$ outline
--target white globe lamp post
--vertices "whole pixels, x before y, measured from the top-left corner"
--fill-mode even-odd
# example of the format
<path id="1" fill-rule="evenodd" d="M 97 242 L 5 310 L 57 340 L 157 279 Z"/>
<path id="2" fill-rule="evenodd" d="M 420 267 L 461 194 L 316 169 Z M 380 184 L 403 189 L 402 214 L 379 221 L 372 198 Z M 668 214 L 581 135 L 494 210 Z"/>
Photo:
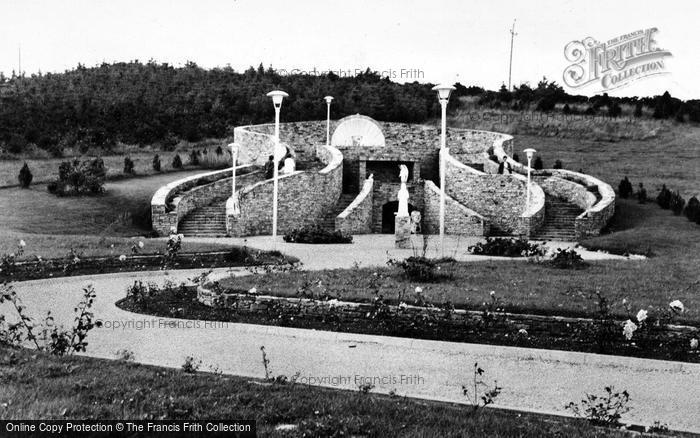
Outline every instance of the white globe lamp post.
<path id="1" fill-rule="evenodd" d="M 232 161 L 232 195 L 231 199 L 230 210 L 234 215 L 238 215 L 240 211 L 240 208 L 236 191 L 236 168 L 238 153 L 238 146 L 235 142 L 228 145 L 231 149 Z"/>
<path id="2" fill-rule="evenodd" d="M 528 163 L 527 184 L 526 207 L 526 209 L 529 208 L 530 201 L 531 175 L 531 162 L 533 157 L 536 152 L 536 150 L 532 148 L 528 148 L 523 151 L 526 155 Z"/>
<path id="3" fill-rule="evenodd" d="M 331 96 L 327 96 L 324 98 L 327 104 L 327 117 L 326 142 L 326 146 L 330 145 L 330 111 L 331 103 L 334 98 Z"/>
<path id="4" fill-rule="evenodd" d="M 273 158 L 274 163 L 273 176 L 273 213 L 272 234 L 273 240 L 276 240 L 277 232 L 278 206 L 278 176 L 279 172 L 278 167 L 279 162 L 284 156 L 284 148 L 281 144 L 279 134 L 279 130 L 280 112 L 283 99 L 289 96 L 285 91 L 275 90 L 267 93 L 267 97 L 271 97 L 275 111 L 275 126 Z"/>
<path id="5" fill-rule="evenodd" d="M 447 106 L 451 92 L 455 89 L 452 85 L 442 84 L 432 88 L 433 91 L 437 91 L 438 97 L 441 107 L 441 138 L 439 158 L 440 194 L 439 217 L 439 225 L 440 243 L 442 254 L 444 257 L 445 244 L 444 246 L 445 222 L 445 171 L 446 141 L 446 116 Z"/>

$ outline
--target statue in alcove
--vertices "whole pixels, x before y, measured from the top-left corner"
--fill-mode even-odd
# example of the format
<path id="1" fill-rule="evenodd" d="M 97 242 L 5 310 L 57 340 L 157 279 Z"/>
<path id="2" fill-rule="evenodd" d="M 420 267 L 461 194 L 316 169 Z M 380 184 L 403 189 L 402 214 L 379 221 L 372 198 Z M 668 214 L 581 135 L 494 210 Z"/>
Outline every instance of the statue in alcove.
<path id="1" fill-rule="evenodd" d="M 397 195 L 398 201 L 398 208 L 397 217 L 409 217 L 408 207 L 409 193 L 406 184 L 408 177 L 408 169 L 406 165 L 399 165 L 400 171 L 399 176 L 401 183 L 401 185 Z"/>

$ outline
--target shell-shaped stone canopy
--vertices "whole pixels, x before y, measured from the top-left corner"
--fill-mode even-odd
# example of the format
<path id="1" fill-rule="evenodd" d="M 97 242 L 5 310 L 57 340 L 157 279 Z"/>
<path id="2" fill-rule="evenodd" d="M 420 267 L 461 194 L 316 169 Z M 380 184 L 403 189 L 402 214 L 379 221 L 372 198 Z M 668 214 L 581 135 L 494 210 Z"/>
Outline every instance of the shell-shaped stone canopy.
<path id="1" fill-rule="evenodd" d="M 332 134 L 331 141 L 331 146 L 385 146 L 385 138 L 379 125 L 376 121 L 369 117 L 358 114 L 345 117 L 340 120 L 337 127 Z"/>

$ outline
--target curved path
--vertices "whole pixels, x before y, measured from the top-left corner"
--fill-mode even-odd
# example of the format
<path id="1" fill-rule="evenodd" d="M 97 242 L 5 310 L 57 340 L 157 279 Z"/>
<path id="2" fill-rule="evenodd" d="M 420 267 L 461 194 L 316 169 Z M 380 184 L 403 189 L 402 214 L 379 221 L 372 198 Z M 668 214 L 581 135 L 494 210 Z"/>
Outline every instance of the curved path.
<path id="1" fill-rule="evenodd" d="M 115 359 L 115 352 L 121 349 L 132 350 L 138 362 L 179 368 L 187 355 L 202 359 L 204 371 L 208 366 L 216 367 L 225 373 L 253 377 L 264 377 L 260 347 L 265 346 L 273 374 L 292 375 L 299 371 L 301 382 L 356 390 L 359 379 L 372 378 L 376 387 L 373 391 L 386 393 L 393 391 L 401 395 L 458 402 L 463 401 L 461 386 L 469 382 L 474 361 L 487 371 L 487 379 L 497 379 L 503 391 L 497 402 L 498 407 L 567 414 L 563 407 L 567 402 L 580 400 L 586 392 L 601 393 L 604 386 L 610 385 L 630 391 L 632 410 L 623 420 L 647 425 L 660 420 L 675 429 L 700 432 L 700 365 L 602 355 L 408 339 L 277 327 L 171 319 L 134 314 L 117 308 L 114 303 L 124 297 L 126 287 L 138 279 L 159 283 L 169 280 L 179 282 L 195 276 L 203 270 L 126 273 L 38 280 L 18 283 L 16 289 L 34 317 L 41 317 L 50 309 L 58 322 L 68 325 L 72 322 L 74 305 L 79 301 L 82 287 L 92 283 L 98 293 L 94 309 L 96 317 L 104 321 L 106 326 L 90 333 L 87 355 Z M 319 246 L 311 259 L 303 259 L 308 267 L 321 267 L 328 253 Z M 215 275 L 245 275 L 242 269 L 217 269 Z M 340 265 L 351 262 L 354 257 L 344 257 Z M 0 306 L 0 312 L 10 315 L 9 308 Z M 377 256 L 369 256 L 367 265 Z"/>

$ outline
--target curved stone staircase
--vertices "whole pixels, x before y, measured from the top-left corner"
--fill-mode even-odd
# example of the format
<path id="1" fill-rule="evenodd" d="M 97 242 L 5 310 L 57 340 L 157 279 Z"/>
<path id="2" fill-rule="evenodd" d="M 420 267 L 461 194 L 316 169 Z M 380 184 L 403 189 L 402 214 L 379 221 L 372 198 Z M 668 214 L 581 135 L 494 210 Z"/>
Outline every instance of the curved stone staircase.
<path id="1" fill-rule="evenodd" d="M 226 236 L 226 214 L 225 201 L 218 201 L 207 206 L 201 207 L 189 213 L 183 218 L 178 227 L 178 231 L 185 236 L 212 237 L 217 237 Z"/>
<path id="2" fill-rule="evenodd" d="M 572 203 L 566 201 L 562 199 L 547 195 L 545 199 L 545 222 L 541 229 L 538 230 L 532 238 L 536 240 L 569 241 L 576 241 L 575 224 L 576 217 L 582 213 L 583 209 Z"/>
<path id="3" fill-rule="evenodd" d="M 329 210 L 323 218 L 319 224 L 320 227 L 328 231 L 335 231 L 335 221 L 336 217 L 346 209 L 353 201 L 358 195 L 349 193 L 343 193 L 339 198 L 334 207 Z"/>

